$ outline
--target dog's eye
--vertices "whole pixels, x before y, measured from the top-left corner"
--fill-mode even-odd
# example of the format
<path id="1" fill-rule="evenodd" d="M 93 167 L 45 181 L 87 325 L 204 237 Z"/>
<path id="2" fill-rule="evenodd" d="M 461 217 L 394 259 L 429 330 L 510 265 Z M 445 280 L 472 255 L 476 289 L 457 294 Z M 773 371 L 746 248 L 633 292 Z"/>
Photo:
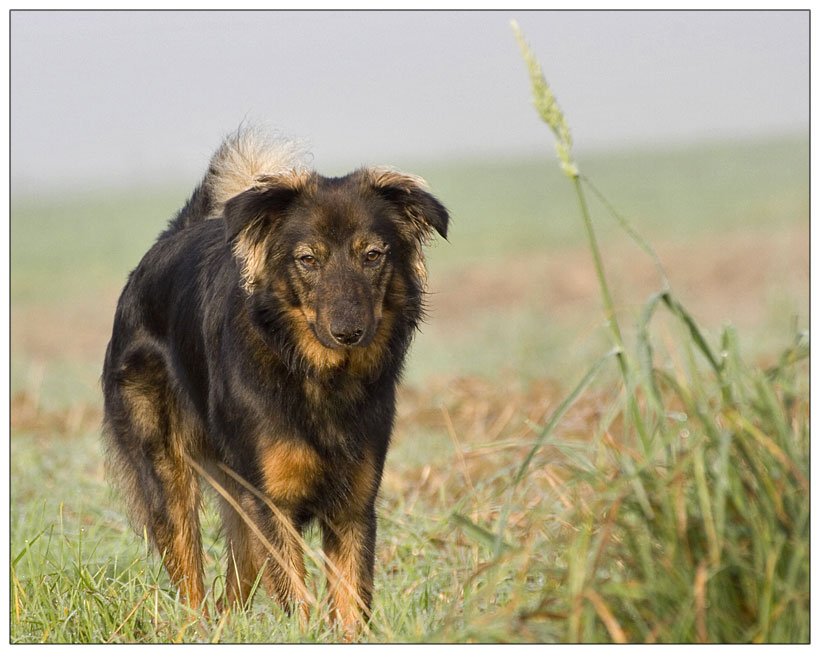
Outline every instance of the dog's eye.
<path id="1" fill-rule="evenodd" d="M 306 254 L 299 257 L 299 261 L 306 266 L 311 267 L 315 266 L 317 262 L 317 258 L 310 254 Z"/>
<path id="2" fill-rule="evenodd" d="M 379 251 L 374 249 L 367 252 L 365 256 L 366 262 L 370 263 L 374 263 L 382 257 L 383 253 Z"/>

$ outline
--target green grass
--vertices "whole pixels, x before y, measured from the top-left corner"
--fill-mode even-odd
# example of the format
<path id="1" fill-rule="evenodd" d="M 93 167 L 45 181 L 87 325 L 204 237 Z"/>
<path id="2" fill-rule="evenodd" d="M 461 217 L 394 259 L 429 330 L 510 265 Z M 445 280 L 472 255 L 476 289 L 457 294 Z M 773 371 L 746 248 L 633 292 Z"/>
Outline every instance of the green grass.
<path id="1" fill-rule="evenodd" d="M 573 422 L 544 440 L 515 490 L 509 487 L 533 442 L 524 438 L 501 458 L 483 442 L 466 442 L 468 487 L 446 435 L 400 435 L 387 466 L 395 476 L 412 478 L 423 465 L 433 466 L 433 482 L 399 494 L 389 486 L 382 497 L 372 642 L 610 641 L 621 633 L 627 641 L 688 642 L 806 642 L 809 636 L 808 463 L 808 414 L 805 363 L 788 363 L 769 373 L 744 366 L 727 335 L 728 354 L 722 376 L 703 374 L 696 347 L 684 346 L 682 369 L 666 364 L 654 373 L 668 407 L 646 419 L 654 425 L 653 444 L 646 455 L 634 427 L 620 426 L 622 397 L 596 399 L 604 415 L 600 424 L 585 424 L 593 433 L 579 433 Z M 95 432 L 84 432 L 55 443 L 50 435 L 17 432 L 12 436 L 11 629 L 13 642 L 326 642 L 336 637 L 318 617 L 305 632 L 262 597 L 250 612 L 222 624 L 217 618 L 200 622 L 181 605 L 158 560 L 126 526 L 121 502 L 104 487 Z M 219 592 L 221 551 L 213 508 L 209 503 L 204 525 L 209 579 Z M 495 531 L 504 505 L 512 507 L 500 552 L 496 554 Z M 539 474 L 546 469 L 567 482 L 553 489 Z M 616 629 L 601 618 L 607 610 Z"/>
<path id="2" fill-rule="evenodd" d="M 583 152 L 577 157 L 584 171 L 617 207 L 628 208 L 631 222 L 649 238 L 685 239 L 714 233 L 715 227 L 727 231 L 771 226 L 808 216 L 808 140 L 788 135 L 781 138 L 755 142 L 698 144 L 661 149 L 637 149 L 615 153 Z M 583 233 L 578 224 L 576 198 L 563 176 L 546 156 L 534 159 L 467 162 L 444 166 L 419 166 L 419 170 L 453 210 L 451 245 L 433 247 L 430 258 L 433 271 L 439 266 L 445 269 L 471 261 L 583 245 Z M 602 240 L 621 236 L 614 222 L 600 221 L 599 230 Z"/>
<path id="3" fill-rule="evenodd" d="M 365 642 L 809 642 L 809 337 L 801 329 L 807 306 L 772 302 L 770 322 L 743 333 L 727 323 L 706 329 L 672 290 L 625 301 L 634 281 L 607 277 L 603 269 L 619 257 L 643 257 L 581 177 L 576 190 L 547 156 L 529 161 L 489 161 L 417 167 L 455 216 L 450 240 L 431 249 L 431 280 L 471 270 L 528 277 L 527 261 L 583 247 L 587 240 L 579 196 L 589 202 L 593 244 L 564 271 L 569 276 L 601 254 L 605 265 L 595 279 L 611 289 L 612 303 L 592 297 L 551 315 L 534 292 L 514 302 L 475 306 L 461 322 L 430 320 L 414 347 L 380 499 L 374 613 Z M 187 192 L 170 190 L 34 201 L 14 198 L 11 222 L 12 402 L 10 510 L 10 637 L 12 642 L 334 642 L 339 636 L 316 611 L 306 629 L 261 595 L 249 611 L 226 618 L 192 615 L 169 582 L 160 560 L 127 525 L 122 502 L 105 484 L 99 440 L 99 350 L 71 349 L 84 325 L 60 321 L 75 306 L 90 306 L 88 321 L 106 325 L 117 290 Z M 755 229 L 808 224 L 808 143 L 796 139 L 577 156 L 578 166 L 648 239 L 693 242 L 692 266 L 699 266 L 697 243 Z M 212 497 L 205 505 L 204 536 L 210 607 L 225 583 L 218 521 Z M 48 315 L 58 347 L 26 338 L 40 323 Z M 322 598 L 323 580 L 309 560 L 309 583 Z M 315 530 L 306 537 L 311 548 L 319 547 Z"/>
<path id="4" fill-rule="evenodd" d="M 133 268 L 169 219 L 185 200 L 185 192 L 155 191 L 147 194 L 135 190 L 74 196 L 48 197 L 40 200 L 23 198 L 12 200 L 10 240 L 11 301 L 15 303 L 59 301 L 67 295 L 98 292 L 123 283 L 127 272 Z"/>
<path id="5" fill-rule="evenodd" d="M 157 558 L 127 526 L 120 498 L 113 496 L 103 483 L 96 432 L 76 434 L 60 448 L 40 433 L 16 433 L 11 440 L 11 452 L 17 473 L 12 484 L 10 617 L 12 642 L 328 642 L 339 638 L 317 614 L 306 631 L 264 596 L 257 597 L 252 610 L 226 621 L 201 619 L 185 609 Z M 430 546 L 452 540 L 453 527 L 447 521 L 446 498 L 442 498 L 439 516 L 419 516 L 398 498 L 383 499 L 381 509 L 380 555 L 377 563 L 376 586 L 390 591 L 381 593 L 374 609 L 372 641 L 420 641 L 429 638 L 430 623 L 441 620 L 448 604 L 443 598 L 456 599 L 450 586 L 453 567 L 442 573 L 439 564 L 443 553 L 454 562 L 464 558 L 464 545 Z M 203 516 L 207 575 L 218 595 L 224 584 L 215 504 L 210 497 Z M 309 583 L 322 585 L 315 566 L 308 561 Z M 315 531 L 306 538 L 312 548 L 319 548 Z M 213 614 L 213 594 L 207 599 Z M 458 564 L 466 569 L 469 561 Z"/>

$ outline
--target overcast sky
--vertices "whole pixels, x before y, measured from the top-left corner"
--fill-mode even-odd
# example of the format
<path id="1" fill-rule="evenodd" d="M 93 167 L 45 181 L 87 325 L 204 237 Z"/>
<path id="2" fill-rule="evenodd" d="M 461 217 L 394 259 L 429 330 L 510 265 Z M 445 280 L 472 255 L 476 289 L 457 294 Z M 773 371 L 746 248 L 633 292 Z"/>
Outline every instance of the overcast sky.
<path id="1" fill-rule="evenodd" d="M 11 191 L 27 191 L 49 180 L 50 187 L 89 186 L 198 178 L 219 140 L 245 119 L 266 123 L 310 142 L 317 170 L 336 175 L 359 165 L 535 152 L 551 146 L 551 137 L 531 107 L 528 79 L 508 20 L 515 17 L 535 51 L 570 122 L 577 148 L 648 146 L 710 138 L 745 138 L 785 132 L 809 132 L 809 12 L 16 12 L 11 12 Z"/>

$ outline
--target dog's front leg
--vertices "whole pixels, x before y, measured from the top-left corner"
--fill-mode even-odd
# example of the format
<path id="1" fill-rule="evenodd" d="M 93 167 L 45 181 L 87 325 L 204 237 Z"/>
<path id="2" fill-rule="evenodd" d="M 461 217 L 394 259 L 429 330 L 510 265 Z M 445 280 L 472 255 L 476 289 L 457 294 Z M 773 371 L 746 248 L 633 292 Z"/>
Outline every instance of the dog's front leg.
<path id="1" fill-rule="evenodd" d="M 303 627 L 307 626 L 311 603 L 316 603 L 305 583 L 306 571 L 304 561 L 303 541 L 295 524 L 287 512 L 277 509 L 264 511 L 265 519 L 261 521 L 262 538 L 254 539 L 254 545 L 257 549 L 256 559 L 265 561 L 262 578 L 268 594 L 278 599 L 285 611 L 290 613 L 294 608 L 298 608 L 300 621 Z"/>
<path id="2" fill-rule="evenodd" d="M 368 508 L 322 521 L 323 535 L 323 547 L 327 560 L 326 570 L 331 608 L 331 618 L 341 626 L 346 640 L 353 640 L 360 631 L 362 626 L 369 618 L 373 589 L 374 551 L 376 531 L 375 508 L 371 504 Z"/>

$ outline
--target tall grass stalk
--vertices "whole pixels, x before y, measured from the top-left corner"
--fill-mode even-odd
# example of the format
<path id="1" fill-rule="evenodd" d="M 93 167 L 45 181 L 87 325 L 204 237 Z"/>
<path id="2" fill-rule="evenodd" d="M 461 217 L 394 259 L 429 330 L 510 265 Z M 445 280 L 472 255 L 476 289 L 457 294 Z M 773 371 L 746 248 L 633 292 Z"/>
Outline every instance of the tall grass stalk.
<path id="1" fill-rule="evenodd" d="M 556 138 L 556 149 L 562 169 L 572 182 L 576 192 L 589 243 L 602 296 L 607 322 L 611 330 L 615 346 L 623 351 L 623 341 L 615 313 L 612 299 L 604 271 L 603 263 L 580 179 L 580 172 L 572 156 L 572 141 L 569 126 L 533 52 L 525 40 L 517 23 L 511 22 L 529 72 L 533 93 L 534 105 L 541 118 L 551 129 Z M 622 367 L 625 372 L 625 364 L 621 363 Z"/>

